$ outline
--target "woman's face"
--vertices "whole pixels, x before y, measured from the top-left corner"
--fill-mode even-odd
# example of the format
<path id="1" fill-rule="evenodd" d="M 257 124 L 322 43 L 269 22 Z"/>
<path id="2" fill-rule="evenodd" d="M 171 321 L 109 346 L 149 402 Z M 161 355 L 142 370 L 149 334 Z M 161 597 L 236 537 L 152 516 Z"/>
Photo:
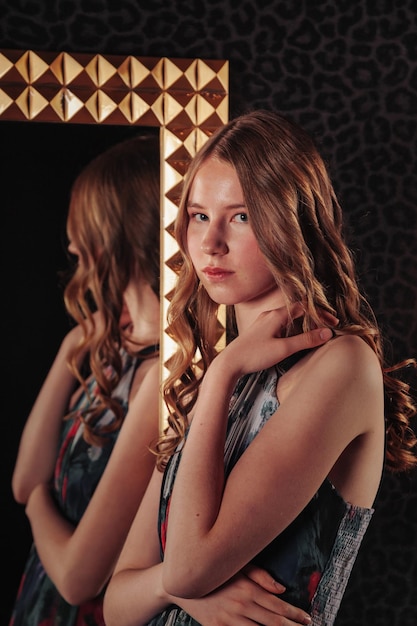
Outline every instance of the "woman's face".
<path id="1" fill-rule="evenodd" d="M 260 250 L 252 228 L 242 189 L 236 171 L 230 164 L 212 157 L 205 161 L 196 174 L 190 189 L 187 205 L 188 216 L 187 245 L 192 262 L 198 277 L 212 299 L 218 304 L 237 305 L 244 303 L 261 304 L 273 294 L 276 307 L 276 295 L 280 291 Z"/>

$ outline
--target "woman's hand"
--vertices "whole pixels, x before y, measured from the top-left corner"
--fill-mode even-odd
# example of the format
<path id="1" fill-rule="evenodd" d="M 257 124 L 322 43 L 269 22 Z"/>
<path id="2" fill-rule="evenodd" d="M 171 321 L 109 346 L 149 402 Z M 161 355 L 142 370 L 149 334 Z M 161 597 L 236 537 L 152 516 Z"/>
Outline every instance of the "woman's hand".
<path id="1" fill-rule="evenodd" d="M 286 590 L 281 584 L 274 581 L 266 571 L 250 564 L 223 586 L 204 597 L 197 600 L 181 602 L 182 607 L 195 619 L 205 626 L 219 626 L 259 624 L 266 626 L 291 626 L 311 623 L 311 617 L 302 610 L 289 604 L 276 596 Z"/>
<path id="2" fill-rule="evenodd" d="M 324 327 L 286 337 L 281 336 L 289 321 L 289 315 L 286 307 L 262 312 L 250 325 L 239 331 L 239 335 L 221 352 L 214 362 L 217 367 L 223 364 L 229 373 L 234 372 L 237 377 L 249 373 L 266 369 L 280 362 L 289 356 L 301 350 L 315 348 L 325 343 L 333 336 L 333 332 L 329 326 L 335 326 L 339 320 L 332 315 L 323 311 L 323 317 Z M 293 319 L 300 317 L 303 313 L 301 305 L 295 304 L 291 313 Z"/>

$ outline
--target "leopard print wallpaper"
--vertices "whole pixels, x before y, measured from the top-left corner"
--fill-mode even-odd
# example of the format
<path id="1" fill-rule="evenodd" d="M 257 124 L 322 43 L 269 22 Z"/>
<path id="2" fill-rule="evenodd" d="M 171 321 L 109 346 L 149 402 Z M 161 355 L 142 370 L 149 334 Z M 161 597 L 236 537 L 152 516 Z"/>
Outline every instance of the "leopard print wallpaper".
<path id="1" fill-rule="evenodd" d="M 0 0 L 0 48 L 160 56 L 228 59 L 230 63 L 230 117 L 254 107 L 277 108 L 292 116 L 315 136 L 327 160 L 344 210 L 351 244 L 358 261 L 360 278 L 385 332 L 393 361 L 417 354 L 417 0 L 413 0 L 249 0 L 68 0 L 64 2 L 28 0 Z M 336 626 L 416 626 L 417 618 L 417 475 L 397 477 L 385 475 L 376 504 L 376 512 L 352 575 Z M 6 412 L 7 429 L 16 429 L 7 446 L 8 466 L 2 473 L 3 514 L 8 520 L 1 540 L 12 549 L 12 559 L 6 562 L 6 582 L 2 586 L 2 623 L 6 623 L 28 547 L 29 535 L 23 511 L 13 503 L 10 491 L 10 476 L 20 430 L 27 415 L 14 397 L 11 411 Z M 19 380 L 19 395 L 38 357 L 26 352 L 13 376 Z M 7 158 L 5 135 L 0 124 L 1 155 Z M 14 250 L 14 257 L 23 259 L 24 250 Z M 410 373 L 411 387 L 417 388 L 415 376 Z M 12 335 L 20 331 L 12 327 Z"/>

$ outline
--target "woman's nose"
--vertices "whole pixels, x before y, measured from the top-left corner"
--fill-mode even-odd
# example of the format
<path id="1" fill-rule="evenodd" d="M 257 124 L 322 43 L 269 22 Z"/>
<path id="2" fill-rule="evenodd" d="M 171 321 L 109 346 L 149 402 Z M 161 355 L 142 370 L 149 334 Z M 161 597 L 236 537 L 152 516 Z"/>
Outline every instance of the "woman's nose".
<path id="1" fill-rule="evenodd" d="M 78 250 L 72 241 L 71 240 L 68 244 L 67 248 L 69 253 L 74 255 L 78 255 Z"/>
<path id="2" fill-rule="evenodd" d="M 201 249 L 204 253 L 209 255 L 218 254 L 225 254 L 228 250 L 225 238 L 219 229 L 209 228 L 206 233 L 202 241 L 201 245 Z"/>

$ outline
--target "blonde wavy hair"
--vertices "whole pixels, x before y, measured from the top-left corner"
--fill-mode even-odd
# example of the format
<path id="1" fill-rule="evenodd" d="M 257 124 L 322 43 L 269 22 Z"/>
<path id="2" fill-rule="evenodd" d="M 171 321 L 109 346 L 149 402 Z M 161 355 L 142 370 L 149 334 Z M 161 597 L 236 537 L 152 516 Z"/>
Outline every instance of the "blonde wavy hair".
<path id="1" fill-rule="evenodd" d="M 168 364 L 170 372 L 163 386 L 164 399 L 168 410 L 168 428 L 157 443 L 158 467 L 162 469 L 180 441 L 184 438 L 188 423 L 188 416 L 196 401 L 202 377 L 216 354 L 215 346 L 219 335 L 217 316 L 218 306 L 200 285 L 187 250 L 187 203 L 191 185 L 198 170 L 208 158 L 213 157 L 234 167 L 242 188 L 252 227 L 261 250 L 277 283 L 285 294 L 288 306 L 294 301 L 303 302 L 305 312 L 301 330 L 290 321 L 286 334 L 308 330 L 322 324 L 320 312 L 327 310 L 339 318 L 338 333 L 360 336 L 377 354 L 383 372 L 386 398 L 386 466 L 393 471 L 404 471 L 417 464 L 415 453 L 416 439 L 410 425 L 410 418 L 417 412 L 407 385 L 392 374 L 405 365 L 416 365 L 412 359 L 391 367 L 385 365 L 381 335 L 374 313 L 358 286 L 353 258 L 345 240 L 342 211 L 333 188 L 326 166 L 311 137 L 295 123 L 280 114 L 258 109 L 230 121 L 206 142 L 192 161 L 185 177 L 175 230 L 179 251 L 177 259 L 178 280 L 169 305 L 167 331 L 178 346 Z M 236 331 L 233 307 L 228 310 L 229 341 Z M 200 360 L 197 368 L 196 355 Z"/>
<path id="2" fill-rule="evenodd" d="M 95 445 L 103 445 L 106 433 L 119 429 L 124 413 L 117 399 L 110 397 L 120 378 L 122 365 L 120 351 L 123 341 L 123 330 L 120 326 L 124 292 L 131 278 L 145 279 L 159 298 L 160 256 L 159 252 L 160 222 L 160 174 L 159 137 L 149 134 L 128 139 L 106 150 L 90 162 L 80 173 L 72 186 L 67 223 L 67 230 L 80 255 L 74 272 L 65 289 L 64 300 L 68 313 L 83 329 L 83 339 L 70 356 L 69 367 L 88 394 L 86 379 L 92 373 L 98 384 L 98 403 L 87 408 L 78 416 L 85 422 L 84 438 Z M 106 407 L 114 412 L 116 419 L 107 427 L 97 430 L 96 421 Z M 79 355 L 87 350 L 88 355 L 87 372 L 84 367 L 78 366 Z M 96 328 L 94 315 L 98 311 L 103 324 Z"/>

